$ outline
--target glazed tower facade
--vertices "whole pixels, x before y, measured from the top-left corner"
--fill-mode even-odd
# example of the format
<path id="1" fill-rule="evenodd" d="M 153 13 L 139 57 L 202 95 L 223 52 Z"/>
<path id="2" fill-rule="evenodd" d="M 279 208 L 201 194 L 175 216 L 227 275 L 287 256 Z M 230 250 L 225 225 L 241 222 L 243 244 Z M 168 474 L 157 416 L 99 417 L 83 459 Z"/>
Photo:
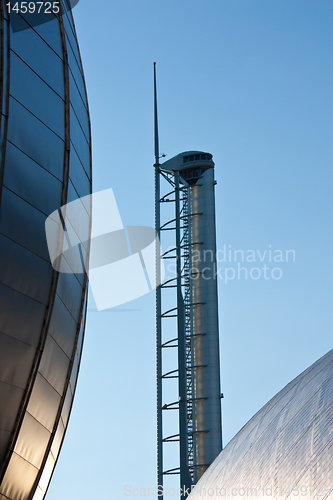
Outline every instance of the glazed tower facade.
<path id="1" fill-rule="evenodd" d="M 87 288 L 86 274 L 72 274 L 64 256 L 62 266 L 69 272 L 59 273 L 52 268 L 48 252 L 45 234 L 45 221 L 49 214 L 70 202 L 91 193 L 91 143 L 89 113 L 83 72 L 72 14 L 68 7 L 60 1 L 60 14 L 51 13 L 49 22 L 32 27 L 21 15 L 15 15 L 15 30 L 5 2 L 1 0 L 0 8 L 1 22 L 1 80 L 0 95 L 1 117 L 0 154 L 1 165 L 0 178 L 0 417 L 0 500 L 40 500 L 44 498 L 58 456 L 69 418 L 80 364 L 86 312 Z M 89 241 L 90 222 L 86 222 L 86 241 Z"/>

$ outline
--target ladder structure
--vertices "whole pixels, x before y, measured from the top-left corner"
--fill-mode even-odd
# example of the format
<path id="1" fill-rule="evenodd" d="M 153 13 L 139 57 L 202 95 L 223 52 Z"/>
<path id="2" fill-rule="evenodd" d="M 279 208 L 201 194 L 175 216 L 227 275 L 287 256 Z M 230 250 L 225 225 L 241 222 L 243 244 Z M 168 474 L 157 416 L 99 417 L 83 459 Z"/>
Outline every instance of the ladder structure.
<path id="1" fill-rule="evenodd" d="M 186 152 L 160 164 L 157 111 L 156 66 L 154 62 L 155 136 L 155 227 L 162 249 L 162 255 L 156 256 L 156 364 L 157 386 L 157 463 L 158 499 L 163 500 L 166 479 L 178 475 L 182 500 L 186 498 L 187 494 L 222 448 L 217 307 L 217 292 L 216 281 L 207 284 L 201 268 L 193 269 L 193 252 L 199 253 L 207 247 L 214 257 L 216 252 L 215 232 L 211 235 L 215 222 L 215 212 L 209 212 L 212 201 L 214 209 L 214 165 L 211 154 L 199 152 Z M 167 273 L 161 281 L 161 262 Z M 214 262 L 205 269 L 212 272 Z M 213 352 L 211 358 L 206 359 L 208 352 Z M 206 225 L 209 230 L 205 238 Z"/>

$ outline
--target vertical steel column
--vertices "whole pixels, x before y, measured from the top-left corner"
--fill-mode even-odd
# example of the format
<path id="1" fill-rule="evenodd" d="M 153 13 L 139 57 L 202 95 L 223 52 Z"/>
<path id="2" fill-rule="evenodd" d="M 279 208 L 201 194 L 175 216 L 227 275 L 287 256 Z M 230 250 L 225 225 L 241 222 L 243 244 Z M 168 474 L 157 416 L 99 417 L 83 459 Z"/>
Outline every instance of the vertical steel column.
<path id="1" fill-rule="evenodd" d="M 162 375 L 161 320 L 161 308 L 160 261 L 159 249 L 156 243 L 155 250 L 156 289 L 156 372 L 157 394 L 157 476 L 158 496 L 159 500 L 163 500 L 163 447 L 162 406 Z M 157 103 L 156 67 L 154 62 L 154 124 L 155 162 L 154 166 L 155 170 L 155 230 L 160 242 L 160 175 L 159 152 L 158 126 Z"/>

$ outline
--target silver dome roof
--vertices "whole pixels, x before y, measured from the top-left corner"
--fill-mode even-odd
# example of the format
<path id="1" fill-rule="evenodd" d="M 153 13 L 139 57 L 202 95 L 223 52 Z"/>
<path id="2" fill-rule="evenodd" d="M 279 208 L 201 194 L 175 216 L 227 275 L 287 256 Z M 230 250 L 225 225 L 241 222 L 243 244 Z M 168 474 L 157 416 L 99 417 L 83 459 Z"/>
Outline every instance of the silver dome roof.
<path id="1" fill-rule="evenodd" d="M 224 497 L 239 498 L 296 498 L 317 498 L 326 499 L 333 488 L 333 426 L 333 349 L 292 381 L 265 405 L 238 433 L 218 456 L 205 473 L 189 496 L 190 500 L 202 500 L 206 498 L 220 500 Z"/>

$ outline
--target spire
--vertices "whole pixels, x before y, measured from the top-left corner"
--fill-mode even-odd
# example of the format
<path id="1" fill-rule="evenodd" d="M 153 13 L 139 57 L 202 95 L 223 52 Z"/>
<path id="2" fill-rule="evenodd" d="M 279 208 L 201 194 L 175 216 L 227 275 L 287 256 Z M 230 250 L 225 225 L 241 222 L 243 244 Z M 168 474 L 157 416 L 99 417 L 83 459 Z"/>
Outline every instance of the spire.
<path id="1" fill-rule="evenodd" d="M 155 161 L 155 165 L 159 165 L 159 145 L 158 128 L 158 124 L 157 103 L 157 93 L 156 72 L 156 62 L 154 62 L 154 147 Z"/>

